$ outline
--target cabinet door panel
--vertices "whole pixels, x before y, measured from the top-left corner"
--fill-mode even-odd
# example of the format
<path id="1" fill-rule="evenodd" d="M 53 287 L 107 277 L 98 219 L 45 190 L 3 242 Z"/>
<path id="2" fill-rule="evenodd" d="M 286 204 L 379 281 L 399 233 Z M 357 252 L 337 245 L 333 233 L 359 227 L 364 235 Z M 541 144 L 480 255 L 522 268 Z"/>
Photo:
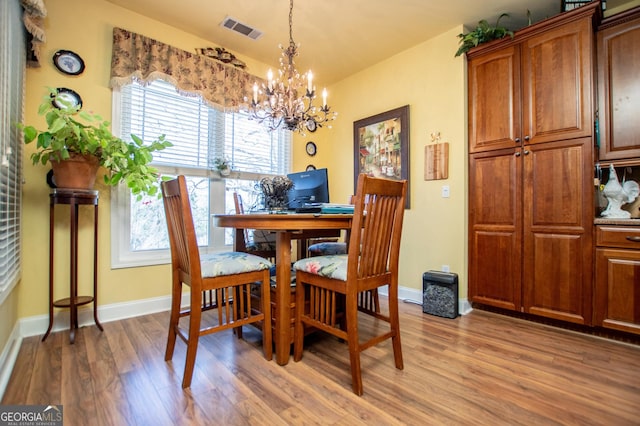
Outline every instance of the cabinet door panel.
<path id="1" fill-rule="evenodd" d="M 515 156 L 515 151 L 507 150 L 472 155 L 470 161 L 469 188 L 469 206 L 470 218 L 469 245 L 470 249 L 469 292 L 471 301 L 519 311 L 521 303 L 521 252 L 522 236 L 521 213 L 521 159 Z"/>
<path id="2" fill-rule="evenodd" d="M 530 143 L 539 143 L 593 135 L 592 96 L 591 92 L 593 39 L 590 19 L 583 19 L 546 32 L 522 42 L 522 75 L 529 77 L 523 80 L 523 133 Z"/>
<path id="3" fill-rule="evenodd" d="M 470 60 L 468 65 L 469 93 L 469 130 L 470 152 L 479 152 L 498 149 L 511 148 L 518 145 L 514 140 L 520 136 L 520 96 L 519 49 L 516 45 Z"/>
<path id="4" fill-rule="evenodd" d="M 568 235 L 540 232 L 526 237 L 531 247 L 532 259 L 527 259 L 526 263 L 533 267 L 525 269 L 525 291 L 523 303 L 525 312 L 542 316 L 583 324 L 590 324 L 591 311 L 585 302 L 591 303 L 591 293 L 584 285 L 591 282 L 591 262 L 583 258 L 584 237 L 580 235 Z"/>
<path id="5" fill-rule="evenodd" d="M 599 159 L 618 159 L 640 157 L 640 122 L 637 118 L 640 107 L 640 80 L 638 74 L 640 67 L 640 18 L 602 31 L 598 35 L 598 79 L 601 145 Z"/>
<path id="6" fill-rule="evenodd" d="M 591 324 L 592 247 L 593 199 L 591 167 L 592 149 L 589 138 L 530 146 L 530 153 L 523 157 L 524 163 L 524 205 L 529 207 L 523 210 L 524 253 L 523 296 L 523 305 L 526 312 L 583 324 Z"/>
<path id="7" fill-rule="evenodd" d="M 595 324 L 608 328 L 640 334 L 640 252 L 629 250 L 605 249 L 596 249 L 596 284 L 595 305 L 596 309 L 594 318 Z"/>
<path id="8" fill-rule="evenodd" d="M 525 183 L 524 202 L 529 208 L 525 210 L 525 221 L 531 228 L 548 226 L 559 227 L 577 227 L 580 233 L 585 232 L 585 210 L 589 210 L 593 181 L 591 175 L 591 154 L 590 140 L 576 140 L 560 143 L 540 145 L 529 148 L 530 154 L 523 156 L 525 167 Z"/>

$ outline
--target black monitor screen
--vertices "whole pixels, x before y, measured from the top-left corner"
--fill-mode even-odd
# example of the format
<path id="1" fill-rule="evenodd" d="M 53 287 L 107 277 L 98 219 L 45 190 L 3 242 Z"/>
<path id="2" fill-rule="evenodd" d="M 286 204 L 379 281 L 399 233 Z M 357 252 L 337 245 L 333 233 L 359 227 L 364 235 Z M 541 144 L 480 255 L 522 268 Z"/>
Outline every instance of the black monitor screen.
<path id="1" fill-rule="evenodd" d="M 294 186 L 288 193 L 288 205 L 290 209 L 298 208 L 310 203 L 329 203 L 329 198 L 328 177 L 327 168 L 288 174 L 287 177 L 293 182 Z"/>

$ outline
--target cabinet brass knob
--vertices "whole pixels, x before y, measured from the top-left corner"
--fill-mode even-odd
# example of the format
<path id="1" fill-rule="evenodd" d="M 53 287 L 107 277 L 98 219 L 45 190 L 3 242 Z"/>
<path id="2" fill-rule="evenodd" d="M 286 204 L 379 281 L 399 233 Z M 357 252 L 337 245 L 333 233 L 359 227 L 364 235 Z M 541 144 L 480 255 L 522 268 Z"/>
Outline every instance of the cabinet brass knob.
<path id="1" fill-rule="evenodd" d="M 627 236 L 626 239 L 632 242 L 640 242 L 640 236 Z"/>
<path id="2" fill-rule="evenodd" d="M 518 157 L 521 155 L 520 151 L 516 151 L 518 152 L 515 152 L 515 156 Z"/>
<path id="3" fill-rule="evenodd" d="M 529 141 L 530 139 L 530 135 L 529 137 L 528 135 L 524 137 L 525 142 L 526 141 Z"/>

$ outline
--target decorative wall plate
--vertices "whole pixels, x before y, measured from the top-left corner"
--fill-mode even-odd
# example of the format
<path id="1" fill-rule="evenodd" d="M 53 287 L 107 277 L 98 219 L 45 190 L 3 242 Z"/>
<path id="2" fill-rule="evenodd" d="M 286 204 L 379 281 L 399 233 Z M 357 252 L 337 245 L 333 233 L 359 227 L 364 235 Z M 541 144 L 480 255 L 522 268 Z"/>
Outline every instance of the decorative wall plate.
<path id="1" fill-rule="evenodd" d="M 85 70 L 85 66 L 84 62 L 80 56 L 75 53 L 71 51 L 65 50 L 58 50 L 53 57 L 53 62 L 57 69 L 62 72 L 69 75 L 77 75 L 81 74 Z"/>
<path id="2" fill-rule="evenodd" d="M 46 181 L 49 187 L 52 188 L 57 188 L 54 177 L 53 173 L 53 169 L 50 169 L 46 176 Z"/>
<path id="3" fill-rule="evenodd" d="M 314 165 L 310 164 L 306 167 L 306 171 L 311 171 L 316 170 L 316 167 Z"/>
<path id="4" fill-rule="evenodd" d="M 317 150 L 316 144 L 314 142 L 310 141 L 306 143 L 306 152 L 309 156 L 313 156 L 316 154 Z"/>
<path id="5" fill-rule="evenodd" d="M 79 94 L 72 90 L 67 88 L 57 88 L 58 95 L 52 101 L 53 106 L 59 109 L 64 109 L 69 107 L 81 109 L 82 105 L 82 100 Z M 59 102 L 60 99 L 69 104 L 67 105 L 63 103 Z"/>

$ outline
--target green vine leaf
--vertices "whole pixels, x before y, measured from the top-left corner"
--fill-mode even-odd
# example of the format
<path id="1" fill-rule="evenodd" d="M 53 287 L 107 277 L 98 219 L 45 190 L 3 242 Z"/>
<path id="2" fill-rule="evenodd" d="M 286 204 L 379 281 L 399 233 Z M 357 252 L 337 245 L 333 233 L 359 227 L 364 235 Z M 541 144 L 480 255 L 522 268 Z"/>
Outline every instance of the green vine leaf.
<path id="1" fill-rule="evenodd" d="M 500 20 L 504 17 L 508 17 L 508 13 L 503 13 L 497 18 L 495 26 L 492 27 L 485 19 L 478 22 L 478 26 L 472 31 L 466 34 L 462 33 L 458 35 L 461 45 L 457 51 L 455 57 L 467 52 L 472 48 L 484 43 L 509 36 L 512 38 L 514 37 L 513 31 L 507 29 L 507 28 L 499 26 Z"/>

